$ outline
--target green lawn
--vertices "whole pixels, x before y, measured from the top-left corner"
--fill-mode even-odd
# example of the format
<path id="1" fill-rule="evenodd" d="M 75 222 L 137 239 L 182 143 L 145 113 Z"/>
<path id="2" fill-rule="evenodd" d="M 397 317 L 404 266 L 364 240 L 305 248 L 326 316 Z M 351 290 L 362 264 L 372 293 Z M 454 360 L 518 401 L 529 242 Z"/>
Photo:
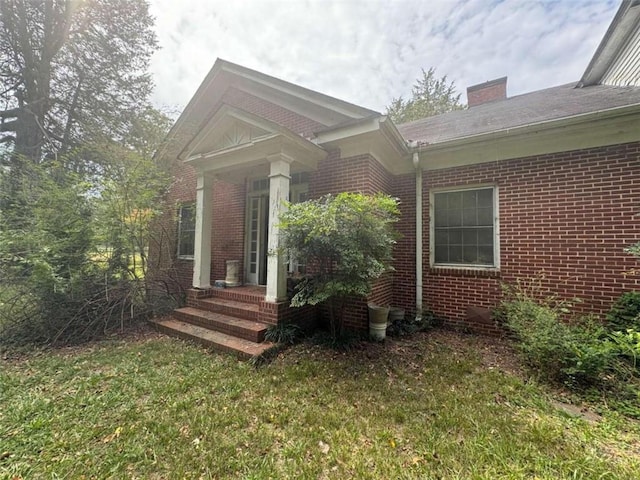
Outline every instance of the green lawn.
<path id="1" fill-rule="evenodd" d="M 308 479 L 399 478 L 486 479 L 508 478 L 635 479 L 640 477 L 640 424 L 609 412 L 593 423 L 553 408 L 550 394 L 537 384 L 523 381 L 513 370 L 510 351 L 485 339 L 435 332 L 345 353 L 331 352 L 310 344 L 302 344 L 285 351 L 269 365 L 257 368 L 176 340 L 150 335 L 98 343 L 91 346 L 32 355 L 18 360 L 3 360 L 0 376 L 0 478 L 97 478 L 181 479 L 185 478 Z"/>

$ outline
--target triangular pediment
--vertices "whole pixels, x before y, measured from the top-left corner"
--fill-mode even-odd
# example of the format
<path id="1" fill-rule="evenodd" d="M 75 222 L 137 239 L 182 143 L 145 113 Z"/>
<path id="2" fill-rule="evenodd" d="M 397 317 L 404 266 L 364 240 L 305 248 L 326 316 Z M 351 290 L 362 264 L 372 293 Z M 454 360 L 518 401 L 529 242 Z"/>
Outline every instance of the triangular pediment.
<path id="1" fill-rule="evenodd" d="M 219 109 L 200 132 L 187 147 L 183 153 L 184 158 L 202 154 L 211 154 L 238 147 L 248 146 L 257 141 L 278 133 L 280 129 L 274 124 L 261 118 L 230 106 L 225 105 Z"/>
<path id="2" fill-rule="evenodd" d="M 307 139 L 271 121 L 229 105 L 222 105 L 194 138 L 188 143 L 178 157 L 200 171 L 206 171 L 218 175 L 233 172 L 246 171 L 268 165 L 270 157 L 277 155 L 289 158 L 294 168 L 305 169 L 315 169 L 318 161 L 326 156 L 326 151 Z"/>
<path id="3" fill-rule="evenodd" d="M 252 142 L 272 133 L 264 129 L 231 117 L 224 120 L 224 125 L 219 125 L 208 138 L 204 138 L 197 147 L 193 150 L 193 154 L 216 152 L 235 147 L 251 144 Z"/>

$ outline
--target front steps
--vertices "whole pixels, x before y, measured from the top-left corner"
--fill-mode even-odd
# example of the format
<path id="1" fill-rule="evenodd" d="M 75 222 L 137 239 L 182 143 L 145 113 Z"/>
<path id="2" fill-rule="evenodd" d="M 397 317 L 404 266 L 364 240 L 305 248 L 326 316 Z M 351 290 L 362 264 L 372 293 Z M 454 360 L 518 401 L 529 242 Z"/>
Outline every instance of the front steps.
<path id="1" fill-rule="evenodd" d="M 259 302 L 264 298 L 264 294 L 254 289 L 240 288 L 213 290 L 210 297 L 195 299 L 195 306 L 188 306 L 174 310 L 172 318 L 150 321 L 158 330 L 166 334 L 194 341 L 221 352 L 232 353 L 242 359 L 248 359 L 261 355 L 275 344 L 263 341 L 268 325 L 258 321 Z"/>

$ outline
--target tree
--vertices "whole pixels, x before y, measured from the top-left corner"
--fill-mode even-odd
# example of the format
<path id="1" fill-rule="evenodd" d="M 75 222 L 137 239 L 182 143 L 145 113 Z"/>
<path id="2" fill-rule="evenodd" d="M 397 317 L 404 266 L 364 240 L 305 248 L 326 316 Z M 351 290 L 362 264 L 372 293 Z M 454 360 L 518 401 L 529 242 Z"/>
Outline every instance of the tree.
<path id="1" fill-rule="evenodd" d="M 0 0 L 0 279 L 0 340 L 51 342 L 86 339 L 147 310 L 143 275 L 145 270 L 148 227 L 169 181 L 165 169 L 151 159 L 169 127 L 169 118 L 148 105 L 152 84 L 147 70 L 156 42 L 147 0 Z"/>
<path id="2" fill-rule="evenodd" d="M 359 193 L 341 193 L 290 205 L 280 218 L 282 248 L 293 258 L 304 259 L 310 273 L 296 287 L 296 292 L 291 301 L 292 306 L 314 305 L 325 302 L 329 305 L 331 333 L 334 339 L 343 334 L 343 313 L 346 301 L 352 296 L 366 296 L 371 292 L 372 281 L 391 269 L 392 251 L 397 237 L 393 225 L 399 218 L 397 200 L 386 195 L 367 196 Z"/>
<path id="3" fill-rule="evenodd" d="M 156 39 L 152 29 L 153 22 L 146 0 L 4 0 L 0 5 L 0 141 L 11 146 L 11 155 L 5 156 L 6 166 L 12 173 L 13 183 L 4 186 L 18 189 L 24 163 L 39 163 L 46 159 L 64 158 L 70 167 L 78 171 L 86 168 L 87 159 L 80 158 L 74 149 L 87 142 L 105 138 L 120 140 L 128 129 L 132 113 L 146 105 L 152 86 L 147 70 L 151 56 L 156 47 Z"/>
<path id="4" fill-rule="evenodd" d="M 460 93 L 456 94 L 455 82 L 447 83 L 447 75 L 437 79 L 434 67 L 426 71 L 422 69 L 422 78 L 419 78 L 413 86 L 411 99 L 405 100 L 401 97 L 393 98 L 390 104 L 387 108 L 386 113 L 396 123 L 400 124 L 456 110 L 465 109 L 464 105 L 460 103 Z"/>
<path id="5" fill-rule="evenodd" d="M 0 343 L 39 343 L 72 342 L 90 339 L 135 318 L 143 318 L 155 309 L 148 294 L 147 257 L 152 221 L 160 212 L 163 196 L 168 189 L 169 177 L 166 166 L 155 161 L 152 156 L 169 127 L 169 119 L 158 112 L 145 110 L 133 123 L 132 131 L 119 143 L 108 141 L 102 144 L 92 143 L 85 147 L 86 154 L 102 159 L 104 166 L 99 177 L 87 179 L 65 167 L 65 159 L 31 165 L 30 170 L 39 180 L 26 192 L 20 192 L 25 200 L 26 222 L 17 223 L 13 217 L 0 208 Z M 0 170 L 0 185 L 7 172 Z"/>

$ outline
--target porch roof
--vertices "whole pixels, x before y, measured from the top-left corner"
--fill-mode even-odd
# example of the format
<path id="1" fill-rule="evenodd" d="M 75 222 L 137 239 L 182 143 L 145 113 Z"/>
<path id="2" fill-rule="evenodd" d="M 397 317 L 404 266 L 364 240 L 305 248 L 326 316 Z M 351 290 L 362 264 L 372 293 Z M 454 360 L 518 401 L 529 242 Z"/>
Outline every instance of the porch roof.
<path id="1" fill-rule="evenodd" d="M 318 161 L 326 157 L 327 153 L 323 148 L 280 125 L 235 107 L 223 105 L 185 147 L 178 157 L 199 171 L 225 177 L 230 180 L 248 175 L 266 175 L 269 170 L 269 158 L 275 155 L 283 156 L 291 161 L 293 171 L 316 170 Z"/>

